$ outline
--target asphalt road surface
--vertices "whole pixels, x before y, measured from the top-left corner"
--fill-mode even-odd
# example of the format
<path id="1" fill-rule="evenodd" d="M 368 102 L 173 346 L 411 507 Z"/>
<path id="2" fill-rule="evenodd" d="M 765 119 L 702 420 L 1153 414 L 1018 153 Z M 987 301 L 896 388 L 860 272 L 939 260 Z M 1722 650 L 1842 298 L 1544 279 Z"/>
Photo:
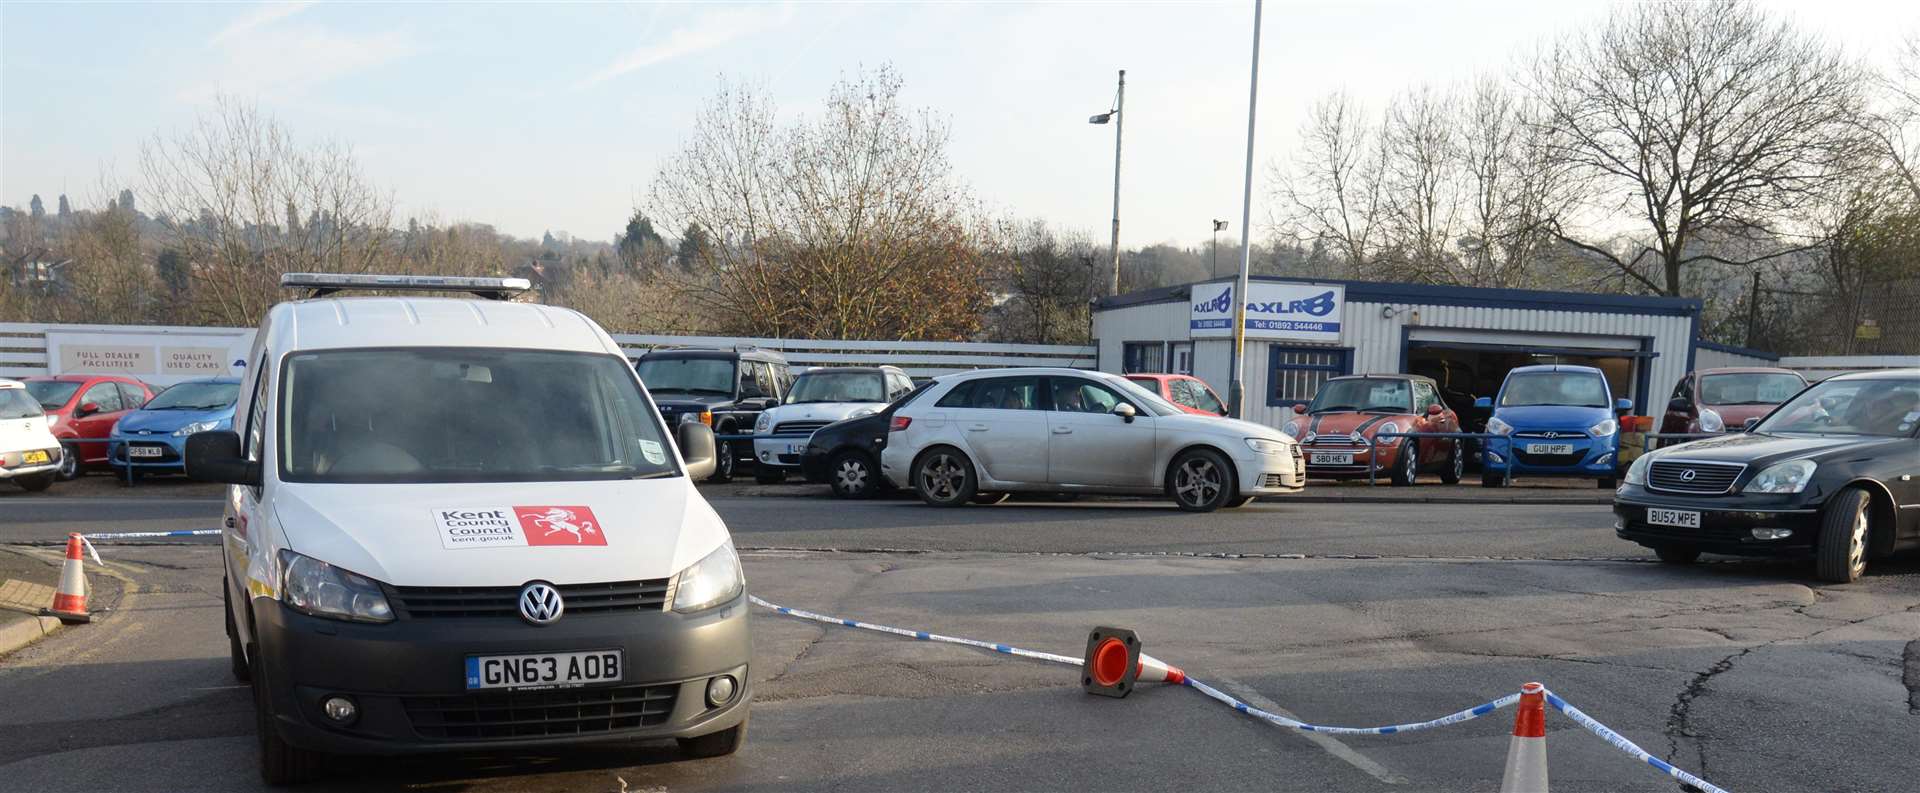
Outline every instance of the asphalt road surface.
<path id="1" fill-rule="evenodd" d="M 1151 652 L 1240 697 L 1320 723 L 1369 726 L 1427 719 L 1483 702 L 1537 679 L 1646 748 L 1733 791 L 1909 791 L 1920 770 L 1913 737 L 1920 714 L 1920 558 L 1895 559 L 1855 586 L 1814 587 L 1797 563 L 1723 562 L 1682 568 L 1598 558 L 1643 556 L 1611 539 L 1604 507 L 1281 504 L 1210 516 L 1190 516 L 1149 504 L 1010 505 L 942 511 L 903 502 L 736 498 L 715 501 L 743 547 L 855 548 L 863 552 L 757 551 L 745 556 L 752 591 L 776 603 L 1077 656 L 1091 625 L 1134 627 Z M 1380 737 L 1309 736 L 1264 725 L 1181 688 L 1144 689 L 1124 701 L 1087 697 L 1064 667 L 755 613 L 755 708 L 748 748 L 733 758 L 679 763 L 670 745 L 531 755 L 453 757 L 414 762 L 339 760 L 317 790 L 593 791 L 1083 790 L 1497 791 L 1511 712 L 1435 731 Z M 102 547 L 122 591 L 113 612 L 0 660 L 0 791 L 257 790 L 249 698 L 227 674 L 214 546 Z M 218 502 L 74 503 L 51 499 L 0 503 L 0 543 L 55 539 L 68 530 L 213 526 Z M 1549 715 L 1549 755 L 1555 791 L 1672 791 L 1676 785 L 1555 715 Z M 1159 553 L 1305 554 L 1302 559 L 1142 557 Z M 13 546 L 0 552 L 53 556 L 55 548 Z"/>

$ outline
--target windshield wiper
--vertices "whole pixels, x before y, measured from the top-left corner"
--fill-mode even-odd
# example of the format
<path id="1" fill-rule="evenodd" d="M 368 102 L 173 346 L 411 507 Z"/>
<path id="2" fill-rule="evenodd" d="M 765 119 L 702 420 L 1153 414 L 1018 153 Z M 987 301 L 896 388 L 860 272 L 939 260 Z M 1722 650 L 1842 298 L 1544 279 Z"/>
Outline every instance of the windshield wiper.
<path id="1" fill-rule="evenodd" d="M 1310 410 L 1310 413 L 1315 413 L 1357 410 L 1356 406 L 1346 405 L 1337 405 L 1333 406 L 1325 406 Z"/>
<path id="2" fill-rule="evenodd" d="M 640 480 L 672 477 L 678 475 L 676 471 L 667 470 L 665 471 L 659 471 L 637 474 L 629 478 L 635 480 Z"/>

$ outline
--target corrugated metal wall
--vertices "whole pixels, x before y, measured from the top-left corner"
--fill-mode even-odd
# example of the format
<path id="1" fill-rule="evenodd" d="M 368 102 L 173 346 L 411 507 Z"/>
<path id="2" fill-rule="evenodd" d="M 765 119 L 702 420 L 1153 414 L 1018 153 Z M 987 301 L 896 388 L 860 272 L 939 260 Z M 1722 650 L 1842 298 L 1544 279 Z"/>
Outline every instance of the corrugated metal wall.
<path id="1" fill-rule="evenodd" d="M 1725 367 L 1773 367 L 1779 365 L 1778 360 L 1724 351 L 1706 347 L 1695 347 L 1695 369 L 1703 369 Z"/>
<path id="2" fill-rule="evenodd" d="M 1546 305 L 1537 310 L 1447 305 L 1392 304 L 1396 316 L 1382 318 L 1386 303 L 1352 302 L 1345 305 L 1341 346 L 1352 348 L 1354 373 L 1401 372 L 1403 327 L 1523 331 L 1571 336 L 1643 337 L 1653 339 L 1647 400 L 1658 403 L 1687 370 L 1693 330 L 1691 317 L 1559 310 Z M 1187 340 L 1190 307 L 1182 301 L 1126 307 L 1096 313 L 1094 323 L 1103 371 L 1120 371 L 1123 341 Z M 1270 346 L 1310 346 L 1291 343 L 1249 341 L 1246 374 L 1251 419 L 1274 427 L 1291 414 L 1289 407 L 1266 406 L 1269 352 Z M 1230 385 L 1229 342 L 1200 340 L 1196 344 L 1196 374 L 1225 396 Z M 1416 311 L 1420 323 L 1410 325 Z"/>

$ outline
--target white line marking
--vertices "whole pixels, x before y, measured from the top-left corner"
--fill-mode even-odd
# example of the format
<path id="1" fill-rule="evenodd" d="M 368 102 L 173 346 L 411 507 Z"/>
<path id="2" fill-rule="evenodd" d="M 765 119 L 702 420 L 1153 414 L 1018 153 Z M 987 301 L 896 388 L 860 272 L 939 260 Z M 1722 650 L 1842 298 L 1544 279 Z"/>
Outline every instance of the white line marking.
<path id="1" fill-rule="evenodd" d="M 1406 784 L 1408 780 L 1358 752 L 1331 735 L 1284 728 L 1272 725 L 1314 743 L 1333 756 L 1387 784 L 1394 785 Z M 1232 678 L 1216 677 L 1220 688 L 1231 692 L 1244 701 L 1267 711 L 1293 719 L 1304 721 L 1295 714 L 1260 694 L 1257 690 Z"/>

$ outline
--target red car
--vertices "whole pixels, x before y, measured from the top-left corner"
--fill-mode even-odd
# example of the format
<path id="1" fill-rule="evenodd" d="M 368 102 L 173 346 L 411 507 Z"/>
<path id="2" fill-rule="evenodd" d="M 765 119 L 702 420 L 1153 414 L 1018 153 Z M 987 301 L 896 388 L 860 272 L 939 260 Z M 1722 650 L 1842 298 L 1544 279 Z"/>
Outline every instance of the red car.
<path id="1" fill-rule="evenodd" d="M 1759 419 L 1806 387 L 1808 383 L 1803 376 L 1793 370 L 1759 367 L 1730 367 L 1707 369 L 1687 373 L 1677 384 L 1661 423 L 1661 433 L 1720 433 L 1741 430 L 1749 420 Z"/>
<path id="2" fill-rule="evenodd" d="M 1187 413 L 1210 416 L 1224 416 L 1229 414 L 1224 402 L 1204 381 L 1192 376 L 1181 374 L 1165 374 L 1138 373 L 1125 375 L 1127 379 L 1160 396 Z"/>
<path id="3" fill-rule="evenodd" d="M 96 375 L 53 375 L 21 378 L 29 394 L 39 402 L 47 415 L 49 427 L 55 437 L 61 440 L 64 451 L 60 478 L 73 479 L 90 466 L 108 465 L 108 444 L 104 442 L 70 443 L 70 439 L 87 438 L 106 439 L 122 415 L 139 407 L 154 396 L 153 390 L 142 382 L 128 377 Z"/>
<path id="4" fill-rule="evenodd" d="M 1335 377 L 1322 384 L 1310 405 L 1295 405 L 1296 416 L 1280 429 L 1300 442 L 1310 478 L 1363 478 L 1372 470 L 1395 486 L 1413 485 L 1421 471 L 1436 471 L 1443 483 L 1454 484 L 1462 478 L 1467 453 L 1461 439 L 1376 437 L 1379 433 L 1430 432 L 1461 433 L 1458 417 L 1441 399 L 1434 380 L 1420 375 L 1389 374 Z"/>

